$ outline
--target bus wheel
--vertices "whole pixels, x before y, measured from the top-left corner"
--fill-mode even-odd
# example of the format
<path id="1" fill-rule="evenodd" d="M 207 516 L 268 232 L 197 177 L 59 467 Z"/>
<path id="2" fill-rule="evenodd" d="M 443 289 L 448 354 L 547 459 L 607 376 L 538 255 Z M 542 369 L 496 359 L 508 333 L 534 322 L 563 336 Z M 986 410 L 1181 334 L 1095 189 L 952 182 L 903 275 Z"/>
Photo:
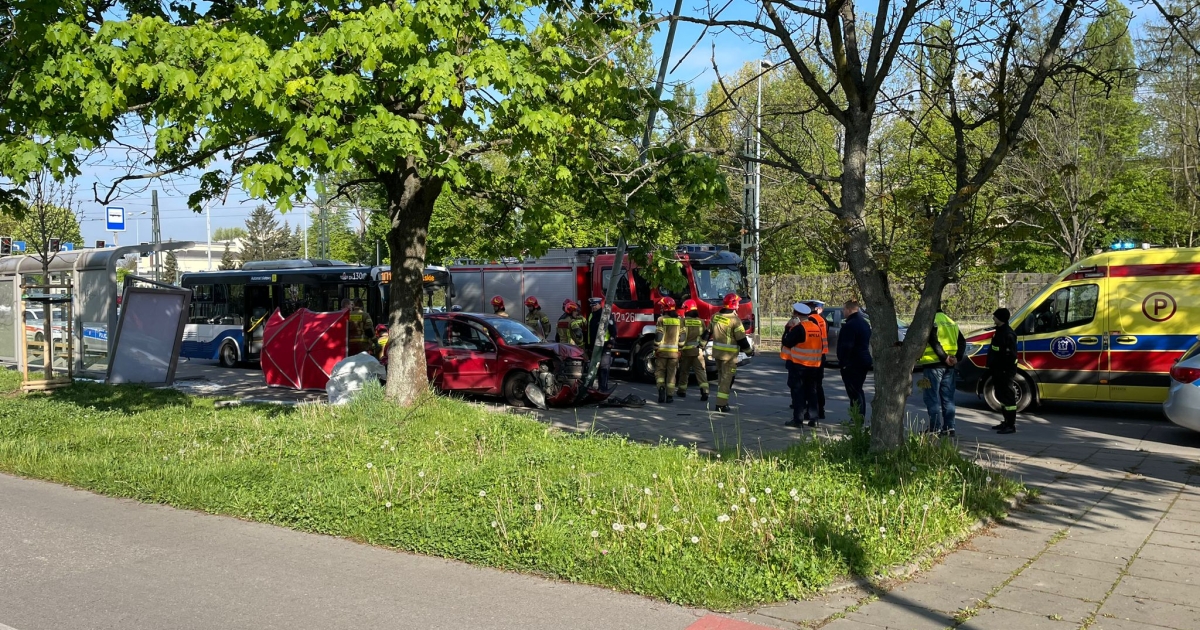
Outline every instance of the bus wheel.
<path id="1" fill-rule="evenodd" d="M 239 361 L 239 355 L 236 343 L 230 340 L 226 340 L 221 346 L 218 354 L 220 365 L 226 368 L 231 368 L 236 367 Z"/>
<path id="2" fill-rule="evenodd" d="M 525 393 L 526 387 L 533 382 L 533 378 L 528 372 L 522 371 L 515 371 L 507 376 L 502 387 L 502 392 L 506 401 L 510 406 L 517 407 L 524 407 L 528 406 Z"/>
<path id="3" fill-rule="evenodd" d="M 1013 377 L 1012 386 L 1015 392 L 1016 405 L 1018 412 L 1026 411 L 1033 403 L 1033 390 L 1030 381 L 1023 374 L 1019 373 Z M 994 411 L 1001 412 L 1002 406 L 996 396 L 993 380 L 989 378 L 984 386 L 983 397 L 987 405 Z"/>
<path id="4" fill-rule="evenodd" d="M 638 351 L 635 356 L 631 367 L 634 380 L 645 382 L 654 382 L 655 378 L 655 354 L 653 344 L 644 344 Z"/>

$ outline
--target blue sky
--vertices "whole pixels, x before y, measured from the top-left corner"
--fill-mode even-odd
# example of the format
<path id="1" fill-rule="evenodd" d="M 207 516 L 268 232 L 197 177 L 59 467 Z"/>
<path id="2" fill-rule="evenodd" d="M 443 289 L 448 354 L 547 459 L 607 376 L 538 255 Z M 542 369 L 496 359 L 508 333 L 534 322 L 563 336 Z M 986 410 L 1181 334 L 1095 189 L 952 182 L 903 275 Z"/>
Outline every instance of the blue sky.
<path id="1" fill-rule="evenodd" d="M 197 188 L 194 174 L 190 177 L 180 177 L 168 182 L 157 182 L 142 190 L 125 195 L 110 205 L 122 206 L 136 215 L 128 222 L 127 231 L 116 237 L 121 244 L 137 242 L 139 229 L 134 219 L 140 220 L 140 241 L 149 241 L 150 230 L 151 187 L 158 188 L 163 240 L 206 240 L 205 217 L 186 208 L 186 196 Z M 671 66 L 680 65 L 669 77 L 669 82 L 689 82 L 702 98 L 715 77 L 712 68 L 714 56 L 722 74 L 733 73 L 744 63 L 763 57 L 765 51 L 760 45 L 745 41 L 730 33 L 709 33 L 680 64 L 679 60 L 703 32 L 702 26 L 679 24 Z M 86 244 L 94 244 L 95 240 L 113 241 L 113 233 L 104 231 L 105 208 L 91 200 L 94 182 L 103 192 L 121 172 L 108 166 L 88 166 L 76 181 L 78 188 L 77 199 L 84 201 L 82 229 Z M 245 191 L 233 190 L 227 200 L 215 202 L 211 210 L 212 228 L 243 225 L 247 214 L 262 201 L 250 200 Z M 729 18 L 754 19 L 753 3 L 742 0 L 735 0 L 725 14 Z M 1134 0 L 1130 3 L 1136 28 L 1152 10 Z M 699 15 L 706 7 L 702 0 L 684 0 L 683 11 L 689 15 Z M 661 56 L 667 30 L 664 26 L 652 39 L 656 54 Z M 303 210 L 295 209 L 280 218 L 295 224 L 304 222 Z M 673 6 L 672 0 L 654 0 L 657 11 L 668 12 Z"/>

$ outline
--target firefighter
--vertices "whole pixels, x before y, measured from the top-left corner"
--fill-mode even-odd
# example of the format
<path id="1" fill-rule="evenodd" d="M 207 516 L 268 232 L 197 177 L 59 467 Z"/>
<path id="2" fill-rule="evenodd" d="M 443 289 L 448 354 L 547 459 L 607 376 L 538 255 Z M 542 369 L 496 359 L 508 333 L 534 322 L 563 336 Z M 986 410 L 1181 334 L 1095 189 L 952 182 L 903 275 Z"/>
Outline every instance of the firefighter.
<path id="1" fill-rule="evenodd" d="M 782 339 L 782 346 L 789 350 L 790 360 L 794 365 L 791 369 L 789 382 L 796 385 L 792 388 L 793 411 L 790 426 L 801 426 L 803 421 L 807 421 L 810 427 L 815 427 L 819 408 L 819 382 L 822 360 L 823 340 L 820 326 L 817 322 L 819 318 L 806 303 L 793 304 L 793 312 L 802 320 L 787 332 Z"/>
<path id="2" fill-rule="evenodd" d="M 682 309 L 684 317 L 678 373 L 676 379 L 676 396 L 685 399 L 690 377 L 694 372 L 699 385 L 701 401 L 708 401 L 709 387 L 703 349 L 710 336 L 709 326 L 699 316 L 699 303 L 692 299 L 684 300 Z"/>
<path id="3" fill-rule="evenodd" d="M 584 346 L 586 339 L 586 329 L 587 323 L 580 313 L 579 305 L 569 298 L 563 301 L 563 313 L 558 320 L 556 328 L 556 342 L 578 346 Z"/>
<path id="4" fill-rule="evenodd" d="M 728 413 L 729 394 L 736 373 L 737 357 L 739 349 L 752 356 L 753 351 L 747 338 L 744 326 L 735 312 L 741 300 L 736 293 L 728 293 L 723 300 L 723 308 L 711 319 L 711 331 L 713 343 L 713 359 L 718 365 L 718 387 L 715 410 L 720 413 Z"/>
<path id="5" fill-rule="evenodd" d="M 509 316 L 505 308 L 505 304 L 503 298 L 498 295 L 492 298 L 491 303 L 494 314 L 500 317 L 508 318 Z"/>
<path id="6" fill-rule="evenodd" d="M 655 345 L 655 374 L 659 403 L 670 403 L 674 400 L 673 396 L 679 359 L 681 333 L 683 332 L 683 323 L 675 311 L 676 307 L 675 300 L 667 295 L 658 300 L 661 313 L 656 322 Z"/>
<path id="7" fill-rule="evenodd" d="M 809 300 L 804 303 L 812 310 L 813 318 L 821 332 L 821 364 L 817 374 L 817 396 L 818 406 L 817 419 L 825 419 L 825 392 L 823 383 L 825 374 L 825 367 L 829 350 L 828 345 L 828 336 L 827 323 L 823 316 L 824 302 L 817 300 Z"/>
<path id="8" fill-rule="evenodd" d="M 375 327 L 376 337 L 376 341 L 378 349 L 378 358 L 383 365 L 387 366 L 387 347 L 389 339 L 389 331 L 387 325 L 380 324 Z"/>
<path id="9" fill-rule="evenodd" d="M 1017 369 L 1016 334 L 1009 325 L 1010 313 L 1007 308 L 1000 308 L 994 312 L 995 331 L 987 357 L 987 368 L 991 378 L 996 398 L 1002 407 L 1003 419 L 1001 423 L 992 428 L 1000 434 L 1016 433 L 1015 424 L 1017 409 L 1016 393 L 1013 388 L 1013 382 Z"/>
<path id="10" fill-rule="evenodd" d="M 551 329 L 549 317 L 542 311 L 539 303 L 536 297 L 531 296 L 526 299 L 524 303 L 527 309 L 526 324 L 537 333 L 540 338 L 544 340 L 549 339 Z"/>
<path id="11" fill-rule="evenodd" d="M 374 325 L 369 315 L 363 310 L 361 300 L 355 301 L 349 298 L 345 298 L 342 303 L 342 308 L 349 311 L 348 320 L 348 355 L 353 355 L 372 350 L 374 345 L 373 332 Z"/>

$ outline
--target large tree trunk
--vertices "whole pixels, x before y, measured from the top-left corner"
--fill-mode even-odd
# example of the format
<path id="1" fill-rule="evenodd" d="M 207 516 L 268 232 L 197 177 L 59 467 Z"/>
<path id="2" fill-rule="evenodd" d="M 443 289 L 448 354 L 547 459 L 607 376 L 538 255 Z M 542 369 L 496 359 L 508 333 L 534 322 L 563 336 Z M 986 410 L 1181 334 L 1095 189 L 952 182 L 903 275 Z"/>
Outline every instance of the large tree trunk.
<path id="1" fill-rule="evenodd" d="M 441 191 L 442 181 L 422 178 L 410 159 L 407 167 L 401 172 L 384 174 L 383 181 L 391 224 L 387 239 L 391 255 L 391 273 L 389 313 L 388 376 L 386 391 L 388 398 L 401 405 L 411 405 L 428 387 L 424 349 L 423 296 L 423 277 L 429 224 L 435 203 Z"/>

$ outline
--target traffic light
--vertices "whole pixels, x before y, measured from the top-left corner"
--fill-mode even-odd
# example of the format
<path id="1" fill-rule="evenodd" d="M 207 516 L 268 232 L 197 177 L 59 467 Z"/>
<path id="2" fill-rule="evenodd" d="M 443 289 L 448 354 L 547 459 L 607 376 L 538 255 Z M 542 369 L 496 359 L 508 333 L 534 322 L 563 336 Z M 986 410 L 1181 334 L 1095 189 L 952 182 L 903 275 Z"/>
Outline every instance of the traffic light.
<path id="1" fill-rule="evenodd" d="M 48 252 L 56 252 L 60 251 L 62 239 L 60 238 L 50 238 L 49 243 Z"/>
<path id="2" fill-rule="evenodd" d="M 142 258 L 146 258 L 150 256 L 150 252 L 148 250 L 144 250 L 140 252 L 140 257 Z M 149 244 L 150 243 L 143 242 L 139 244 L 143 246 L 148 246 Z"/>
<path id="3" fill-rule="evenodd" d="M 13 238 L 6 236 L 4 237 L 0 237 L 0 255 L 7 256 L 12 254 L 12 248 Z"/>
<path id="4" fill-rule="evenodd" d="M 106 243 L 102 240 L 97 240 L 95 246 L 97 249 L 101 249 L 105 248 Z"/>

